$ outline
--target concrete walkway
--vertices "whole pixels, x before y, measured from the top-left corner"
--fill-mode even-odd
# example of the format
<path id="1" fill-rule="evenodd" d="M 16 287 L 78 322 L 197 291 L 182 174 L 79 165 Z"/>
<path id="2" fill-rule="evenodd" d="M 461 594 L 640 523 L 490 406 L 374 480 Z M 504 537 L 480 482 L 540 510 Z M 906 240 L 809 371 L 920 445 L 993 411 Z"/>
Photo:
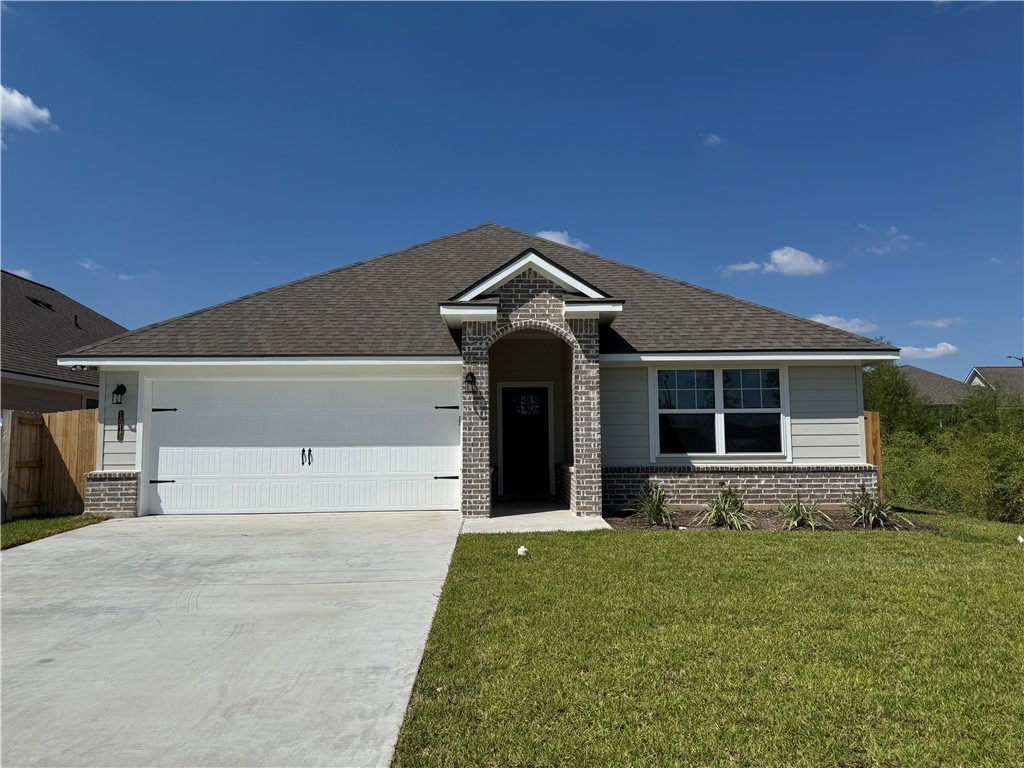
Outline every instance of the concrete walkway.
<path id="1" fill-rule="evenodd" d="M 496 505 L 493 518 L 467 518 L 463 524 L 462 533 L 536 532 L 557 531 L 572 531 L 610 529 L 610 525 L 601 518 L 576 516 L 569 509 L 560 509 L 559 505 L 548 502 L 526 502 Z"/>
<path id="2" fill-rule="evenodd" d="M 388 765 L 462 519 L 455 513 L 156 517 L 110 521 L 12 549 L 2 554 L 2 764 L 6 766 L 382 766 Z"/>

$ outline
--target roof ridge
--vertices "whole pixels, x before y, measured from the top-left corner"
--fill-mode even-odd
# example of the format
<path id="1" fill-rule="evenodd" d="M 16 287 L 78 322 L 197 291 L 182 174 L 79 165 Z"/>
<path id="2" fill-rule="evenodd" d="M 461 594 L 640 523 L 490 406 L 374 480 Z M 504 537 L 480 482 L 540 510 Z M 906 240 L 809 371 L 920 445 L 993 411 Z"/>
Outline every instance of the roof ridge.
<path id="1" fill-rule="evenodd" d="M 0 269 L 2 273 L 39 286 L 66 296 L 66 294 L 51 286 L 39 282 L 33 279 L 22 276 L 10 270 Z"/>
<path id="2" fill-rule="evenodd" d="M 633 265 L 622 262 L 595 253 L 559 243 L 555 244 L 621 267 L 669 281 L 701 292 L 748 306 L 778 314 L 819 327 L 825 328 L 858 340 L 866 340 L 882 349 L 897 349 L 896 347 L 885 345 L 874 339 L 869 338 L 797 315 L 726 294 Z M 510 228 L 499 224 L 493 225 L 522 235 L 546 242 L 554 242 L 541 237 Z"/>
<path id="3" fill-rule="evenodd" d="M 296 285 L 382 259 L 400 254 L 493 224 L 492 222 L 485 222 L 469 228 L 437 237 L 424 242 L 330 269 L 237 297 L 221 303 L 199 309 L 169 318 L 95 342 L 66 353 L 67 356 L 87 352 L 95 347 L 148 331 L 176 321 L 192 317 L 228 306 L 249 299 Z"/>

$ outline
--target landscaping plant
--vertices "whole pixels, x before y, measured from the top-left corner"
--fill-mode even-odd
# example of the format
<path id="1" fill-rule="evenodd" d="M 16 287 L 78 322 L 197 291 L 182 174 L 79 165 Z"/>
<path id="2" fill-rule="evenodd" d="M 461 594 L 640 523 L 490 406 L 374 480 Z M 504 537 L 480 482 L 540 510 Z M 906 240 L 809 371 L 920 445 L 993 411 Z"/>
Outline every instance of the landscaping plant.
<path id="1" fill-rule="evenodd" d="M 904 527 L 913 527 L 911 521 L 904 516 L 895 512 L 892 504 L 879 498 L 875 495 L 868 492 L 862 484 L 861 490 L 847 502 L 847 506 L 853 514 L 853 526 L 858 526 L 870 529 L 878 528 L 883 529 L 900 530 Z"/>
<path id="2" fill-rule="evenodd" d="M 692 520 L 692 524 L 705 524 L 717 527 L 723 527 L 734 530 L 748 529 L 752 528 L 752 522 L 745 512 L 745 506 L 742 500 L 736 492 L 723 482 L 721 489 L 714 501 Z"/>
<path id="3" fill-rule="evenodd" d="M 816 502 L 803 503 L 798 494 L 794 503 L 785 504 L 780 511 L 788 523 L 788 529 L 808 528 L 812 531 L 826 523 L 832 523 L 832 519 L 820 510 Z"/>
<path id="4" fill-rule="evenodd" d="M 656 482 L 648 480 L 643 485 L 632 502 L 624 509 L 629 512 L 642 515 L 653 525 L 671 527 L 672 523 L 670 510 L 665 492 Z"/>

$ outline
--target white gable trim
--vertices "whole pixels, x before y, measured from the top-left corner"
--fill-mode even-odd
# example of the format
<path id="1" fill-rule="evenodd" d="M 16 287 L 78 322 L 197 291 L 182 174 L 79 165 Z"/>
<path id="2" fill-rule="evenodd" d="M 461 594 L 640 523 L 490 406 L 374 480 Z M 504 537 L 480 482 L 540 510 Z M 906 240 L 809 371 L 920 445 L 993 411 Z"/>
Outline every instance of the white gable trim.
<path id="1" fill-rule="evenodd" d="M 589 298 L 600 299 L 608 297 L 579 280 L 531 249 L 497 273 L 472 287 L 457 297 L 454 301 L 470 301 L 482 294 L 491 292 L 530 267 L 553 282 L 567 290 L 581 293 Z"/>

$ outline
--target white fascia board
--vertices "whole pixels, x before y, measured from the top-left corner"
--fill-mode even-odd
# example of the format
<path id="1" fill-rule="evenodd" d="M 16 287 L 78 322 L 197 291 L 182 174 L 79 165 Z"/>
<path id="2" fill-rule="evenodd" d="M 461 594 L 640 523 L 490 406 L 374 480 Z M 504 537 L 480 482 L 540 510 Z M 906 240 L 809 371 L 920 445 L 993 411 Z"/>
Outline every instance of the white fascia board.
<path id="1" fill-rule="evenodd" d="M 441 304 L 439 311 L 449 328 L 461 328 L 465 321 L 492 321 L 497 319 L 497 307 L 491 306 L 469 306 L 450 304 Z"/>
<path id="2" fill-rule="evenodd" d="M 410 356 L 393 356 L 389 357 L 187 357 L 119 358 L 58 358 L 58 364 L 65 367 L 84 365 L 101 368 L 106 367 L 131 368 L 162 366 L 284 366 L 316 365 L 341 367 L 346 366 L 379 365 L 419 365 L 462 364 L 461 356 L 416 357 Z"/>
<path id="3" fill-rule="evenodd" d="M 610 324 L 622 312 L 623 304 L 619 303 L 577 303 L 565 305 L 565 318 L 570 319 L 597 319 L 606 324 Z"/>
<path id="4" fill-rule="evenodd" d="M 485 282 L 478 284 L 456 298 L 457 301 L 469 301 L 482 294 L 491 292 L 521 272 L 528 267 L 532 267 L 541 274 L 557 284 L 569 290 L 577 291 L 590 298 L 599 299 L 607 297 L 566 272 L 531 249 Z"/>
<path id="5" fill-rule="evenodd" d="M 756 362 L 760 361 L 773 362 L 837 362 L 886 361 L 899 359 L 898 353 L 881 352 L 772 352 L 760 353 L 756 352 L 736 353 L 648 353 L 626 354 L 604 354 L 600 356 L 600 363 L 656 363 L 714 361 Z"/>

